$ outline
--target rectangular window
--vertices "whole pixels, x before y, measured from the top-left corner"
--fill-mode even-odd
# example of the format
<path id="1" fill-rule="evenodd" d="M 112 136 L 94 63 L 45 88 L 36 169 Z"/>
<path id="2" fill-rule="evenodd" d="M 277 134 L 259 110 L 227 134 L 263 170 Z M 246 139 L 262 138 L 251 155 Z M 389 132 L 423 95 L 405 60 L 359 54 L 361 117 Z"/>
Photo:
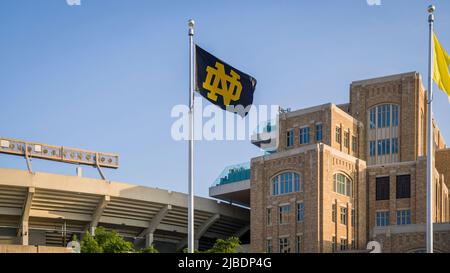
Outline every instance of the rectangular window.
<path id="1" fill-rule="evenodd" d="M 310 128 L 308 127 L 303 127 L 305 128 L 300 128 L 300 144 L 309 144 L 310 140 Z"/>
<path id="2" fill-rule="evenodd" d="M 304 220 L 304 204 L 303 202 L 299 202 L 298 204 L 297 202 L 297 222 L 300 222 Z"/>
<path id="3" fill-rule="evenodd" d="M 287 147 L 292 147 L 294 143 L 294 131 L 295 130 L 291 129 L 287 131 Z"/>
<path id="4" fill-rule="evenodd" d="M 375 141 L 371 141 L 369 142 L 370 146 L 370 156 L 372 157 L 376 155 L 376 145 Z"/>
<path id="5" fill-rule="evenodd" d="M 273 209 L 269 208 L 267 210 L 267 225 L 271 225 L 272 223 L 272 210 Z"/>
<path id="6" fill-rule="evenodd" d="M 397 210 L 397 225 L 404 225 L 411 224 L 411 214 L 409 209 L 407 210 Z"/>
<path id="7" fill-rule="evenodd" d="M 378 111 L 378 128 L 390 127 L 390 105 L 382 105 L 377 107 Z"/>
<path id="8" fill-rule="evenodd" d="M 290 251 L 289 246 L 289 242 L 287 237 L 283 238 L 280 238 L 279 241 L 279 252 L 282 253 L 289 253 Z"/>
<path id="9" fill-rule="evenodd" d="M 344 133 L 344 147 L 349 148 L 349 133 L 350 132 L 346 131 Z"/>
<path id="10" fill-rule="evenodd" d="M 279 224 L 284 224 L 288 223 L 288 218 L 290 209 L 290 205 L 284 205 L 279 207 Z"/>
<path id="11" fill-rule="evenodd" d="M 278 195 L 279 193 L 279 176 L 275 177 L 272 181 L 272 194 L 274 195 Z"/>
<path id="12" fill-rule="evenodd" d="M 341 238 L 340 243 L 340 250 L 343 251 L 348 249 L 348 240 L 344 238 Z"/>
<path id="13" fill-rule="evenodd" d="M 296 174 L 292 175 L 294 176 L 294 188 L 295 192 L 300 192 L 301 190 L 300 175 Z"/>
<path id="14" fill-rule="evenodd" d="M 390 215 L 389 211 L 377 211 L 376 214 L 376 226 L 388 226 L 389 224 L 389 219 Z"/>
<path id="15" fill-rule="evenodd" d="M 335 138 L 336 136 L 336 141 L 337 143 L 341 143 L 341 131 L 340 127 L 336 127 L 336 134 Z"/>
<path id="16" fill-rule="evenodd" d="M 357 138 L 356 136 L 352 136 L 352 149 L 353 153 L 357 153 L 357 145 L 358 147 L 357 142 Z"/>
<path id="17" fill-rule="evenodd" d="M 392 154 L 398 154 L 399 152 L 399 147 L 398 138 L 393 138 L 392 141 Z"/>
<path id="18" fill-rule="evenodd" d="M 282 174 L 279 176 L 280 180 L 280 194 L 288 193 L 289 189 L 288 187 L 288 183 L 286 174 Z"/>
<path id="19" fill-rule="evenodd" d="M 344 175 L 340 174 L 335 174 L 334 177 L 334 191 L 341 194 L 345 195 L 349 195 L 351 194 L 350 191 L 346 191 L 349 190 L 351 189 L 349 187 L 347 190 L 346 185 L 346 178 Z M 348 183 L 349 184 L 350 184 L 349 180 Z"/>
<path id="20" fill-rule="evenodd" d="M 378 140 L 378 155 L 386 155 L 391 153 L 391 148 L 390 139 L 384 139 L 382 140 Z"/>
<path id="21" fill-rule="evenodd" d="M 323 137 L 322 131 L 323 125 L 321 124 L 316 124 L 316 141 L 318 142 L 322 141 Z"/>
<path id="22" fill-rule="evenodd" d="M 399 118 L 399 110 L 397 105 L 392 105 L 392 125 L 393 127 L 397 127 L 398 126 Z"/>
<path id="23" fill-rule="evenodd" d="M 411 178 L 410 175 L 400 175 L 396 177 L 396 197 L 397 199 L 406 198 L 410 198 L 410 182 Z"/>
<path id="24" fill-rule="evenodd" d="M 272 239 L 267 239 L 266 252 L 268 253 L 272 253 L 273 251 L 272 243 Z"/>
<path id="25" fill-rule="evenodd" d="M 370 110 L 370 129 L 372 129 L 376 128 L 376 109 L 375 107 Z"/>
<path id="26" fill-rule="evenodd" d="M 301 235 L 297 235 L 296 238 L 296 253 L 301 253 L 301 252 L 302 236 Z"/>
<path id="27" fill-rule="evenodd" d="M 379 106 L 377 107 L 378 111 L 377 112 L 378 116 L 378 120 L 377 125 L 378 123 L 378 128 L 380 128 L 384 127 L 384 117 L 383 119 L 384 112 L 384 108 L 383 106 Z"/>
<path id="28" fill-rule="evenodd" d="M 376 200 L 389 200 L 390 196 L 390 186 L 389 177 L 377 177 L 376 180 Z"/>
<path id="29" fill-rule="evenodd" d="M 390 127 L 390 123 L 391 119 L 390 110 L 391 105 L 385 105 L 386 114 L 385 115 L 385 125 L 386 127 Z"/>
<path id="30" fill-rule="evenodd" d="M 332 204 L 332 222 L 336 222 L 337 215 L 336 208 L 336 204 Z"/>
<path id="31" fill-rule="evenodd" d="M 340 223 L 344 225 L 347 225 L 347 208 L 341 207 L 340 210 Z"/>

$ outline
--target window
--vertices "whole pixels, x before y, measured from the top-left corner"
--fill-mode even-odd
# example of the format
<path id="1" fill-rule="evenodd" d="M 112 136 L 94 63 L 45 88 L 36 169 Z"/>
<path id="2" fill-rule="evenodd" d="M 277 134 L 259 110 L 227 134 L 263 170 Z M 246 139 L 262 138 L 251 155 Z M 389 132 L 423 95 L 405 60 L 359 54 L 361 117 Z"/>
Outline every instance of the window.
<path id="1" fill-rule="evenodd" d="M 355 153 L 357 153 L 357 145 L 358 147 L 357 142 L 357 138 L 356 136 L 352 136 L 352 151 Z"/>
<path id="2" fill-rule="evenodd" d="M 396 197 L 397 199 L 406 198 L 410 198 L 410 179 L 411 179 L 410 175 L 401 175 L 396 177 Z"/>
<path id="3" fill-rule="evenodd" d="M 385 104 L 379 105 L 374 107 L 369 110 L 369 125 L 370 129 L 390 127 L 392 124 L 392 127 L 397 127 L 399 123 L 399 106 L 392 104 Z"/>
<path id="4" fill-rule="evenodd" d="M 348 196 L 352 196 L 352 183 L 350 179 L 346 176 L 340 173 L 338 173 L 334 175 L 334 183 L 333 188 L 334 192 Z"/>
<path id="5" fill-rule="evenodd" d="M 382 140 L 378 140 L 378 154 L 379 156 L 382 155 L 390 154 L 390 139 L 384 139 Z"/>
<path id="6" fill-rule="evenodd" d="M 356 224 L 356 219 L 355 208 L 352 208 L 351 211 L 351 225 L 353 228 Z"/>
<path id="7" fill-rule="evenodd" d="M 336 142 L 341 143 L 341 131 L 340 127 L 336 127 L 336 137 L 335 135 L 336 139 Z"/>
<path id="8" fill-rule="evenodd" d="M 383 105 L 381 105 L 377 107 L 378 111 L 378 128 L 390 127 L 390 109 L 391 105 L 387 104 Z"/>
<path id="9" fill-rule="evenodd" d="M 398 126 L 399 118 L 399 109 L 398 105 L 392 105 L 392 125 L 393 127 L 397 127 Z"/>
<path id="10" fill-rule="evenodd" d="M 283 238 L 280 238 L 279 241 L 279 252 L 282 253 L 289 253 L 290 251 L 289 246 L 289 242 L 287 237 Z"/>
<path id="11" fill-rule="evenodd" d="M 397 210 L 397 225 L 404 225 L 411 224 L 411 216 L 409 208 L 408 210 Z"/>
<path id="12" fill-rule="evenodd" d="M 322 141 L 323 137 L 322 131 L 323 125 L 321 124 L 316 124 L 316 140 L 317 142 Z"/>
<path id="13" fill-rule="evenodd" d="M 378 140 L 377 145 L 377 153 L 379 156 L 391 154 L 398 154 L 399 152 L 399 143 L 398 138 L 393 138 L 391 139 L 386 139 Z M 370 141 L 369 144 L 369 150 L 370 156 L 375 156 L 376 149 L 375 148 L 375 141 Z"/>
<path id="14" fill-rule="evenodd" d="M 296 238 L 296 253 L 301 253 L 301 252 L 302 236 L 301 235 L 297 235 Z"/>
<path id="15" fill-rule="evenodd" d="M 399 128 L 398 129 L 400 118 L 400 106 L 393 104 L 382 104 L 373 107 L 367 112 L 369 125 L 371 129 L 369 129 L 367 141 L 367 152 L 369 159 L 369 164 L 380 164 L 400 161 L 399 160 L 398 156 L 389 156 L 392 155 L 398 155 L 400 152 L 400 141 L 401 143 Z M 419 151 L 421 148 L 419 142 Z"/>
<path id="16" fill-rule="evenodd" d="M 399 152 L 399 145 L 398 138 L 392 138 L 392 154 L 398 154 Z"/>
<path id="17" fill-rule="evenodd" d="M 293 176 L 294 180 L 294 190 L 295 192 L 299 192 L 301 191 L 300 176 L 297 174 L 295 172 Z"/>
<path id="18" fill-rule="evenodd" d="M 390 214 L 389 211 L 377 211 L 376 214 L 376 226 L 388 226 L 389 224 L 389 218 Z"/>
<path id="19" fill-rule="evenodd" d="M 279 180 L 278 182 L 279 178 L 278 180 L 279 177 L 275 177 L 272 181 L 272 195 L 278 195 L 279 193 Z"/>
<path id="20" fill-rule="evenodd" d="M 349 133 L 350 132 L 346 131 L 344 133 L 344 147 L 349 148 Z"/>
<path id="21" fill-rule="evenodd" d="M 344 225 L 347 225 L 347 208 L 341 207 L 340 210 L 340 223 Z"/>
<path id="22" fill-rule="evenodd" d="M 376 155 L 376 146 L 375 141 L 371 141 L 369 142 L 370 146 L 370 156 L 372 157 Z"/>
<path id="23" fill-rule="evenodd" d="M 271 225 L 272 223 L 272 210 L 273 209 L 269 208 L 267 210 L 267 225 Z"/>
<path id="24" fill-rule="evenodd" d="M 305 128 L 300 128 L 300 144 L 309 144 L 310 140 L 310 128 L 308 127 L 303 127 Z"/>
<path id="25" fill-rule="evenodd" d="M 376 180 L 376 200 L 389 200 L 390 196 L 390 188 L 389 177 L 377 177 Z"/>
<path id="26" fill-rule="evenodd" d="M 287 131 L 287 147 L 292 147 L 294 143 L 294 131 L 295 130 L 291 129 Z"/>
<path id="27" fill-rule="evenodd" d="M 348 249 L 348 240 L 345 238 L 341 238 L 340 243 L 340 250 L 343 251 Z"/>
<path id="28" fill-rule="evenodd" d="M 376 107 L 375 107 L 370 110 L 370 114 L 369 115 L 370 119 L 369 124 L 370 122 L 370 129 L 372 129 L 376 128 Z"/>
<path id="29" fill-rule="evenodd" d="M 289 173 L 284 173 L 280 175 L 279 174 L 280 194 L 283 194 L 292 192 L 292 185 L 291 174 Z"/>
<path id="30" fill-rule="evenodd" d="M 300 222 L 304 220 L 304 204 L 303 202 L 299 202 L 298 204 L 297 202 L 297 222 Z"/>
<path id="31" fill-rule="evenodd" d="M 336 204 L 332 204 L 332 222 L 336 222 L 337 215 L 336 208 Z"/>
<path id="32" fill-rule="evenodd" d="M 279 224 L 284 224 L 288 223 L 288 218 L 290 209 L 290 205 L 283 205 L 279 207 Z"/>
<path id="33" fill-rule="evenodd" d="M 267 253 L 272 253 L 273 249 L 272 244 L 272 239 L 267 239 L 266 250 Z"/>
<path id="34" fill-rule="evenodd" d="M 336 236 L 332 236 L 332 240 L 331 244 L 332 250 L 334 253 L 336 250 L 336 242 L 337 244 L 336 240 Z"/>
<path id="35" fill-rule="evenodd" d="M 272 195 L 289 194 L 287 193 L 297 192 L 301 191 L 301 186 L 300 175 L 296 173 L 290 172 L 286 172 L 279 175 L 278 175 L 272 179 Z"/>

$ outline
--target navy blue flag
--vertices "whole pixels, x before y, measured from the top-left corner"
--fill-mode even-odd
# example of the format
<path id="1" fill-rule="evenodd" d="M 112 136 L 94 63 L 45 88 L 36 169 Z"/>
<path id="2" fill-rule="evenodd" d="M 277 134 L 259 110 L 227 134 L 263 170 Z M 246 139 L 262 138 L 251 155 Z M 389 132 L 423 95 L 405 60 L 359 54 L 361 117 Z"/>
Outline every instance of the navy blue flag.
<path id="1" fill-rule="evenodd" d="M 196 58 L 195 62 L 196 68 L 196 90 L 206 99 L 225 110 L 238 114 L 244 118 L 247 114 L 253 102 L 253 97 L 256 85 L 256 79 L 251 76 L 236 69 L 227 64 L 196 45 Z"/>

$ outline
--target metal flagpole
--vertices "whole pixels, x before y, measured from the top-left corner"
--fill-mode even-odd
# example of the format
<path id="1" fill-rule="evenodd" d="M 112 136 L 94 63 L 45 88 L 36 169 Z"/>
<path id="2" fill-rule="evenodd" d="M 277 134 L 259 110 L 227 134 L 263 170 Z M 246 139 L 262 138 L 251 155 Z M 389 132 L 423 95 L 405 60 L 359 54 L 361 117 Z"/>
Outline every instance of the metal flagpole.
<path id="1" fill-rule="evenodd" d="M 189 149 L 188 170 L 189 182 L 188 189 L 189 193 L 188 210 L 188 253 L 194 253 L 194 188 L 194 44 L 193 40 L 194 32 L 194 28 L 195 22 L 191 18 L 188 22 L 189 32 L 188 31 L 189 39 L 189 105 Z"/>
<path id="2" fill-rule="evenodd" d="M 426 227 L 426 243 L 427 253 L 433 253 L 433 210 L 432 206 L 433 174 L 432 166 L 433 158 L 433 136 L 432 113 L 433 89 L 432 91 L 433 55 L 433 32 L 434 14 L 435 8 L 432 4 L 428 7 L 429 17 L 428 15 L 429 29 L 429 47 L 428 78 L 428 115 L 427 138 L 427 164 L 426 199 Z"/>

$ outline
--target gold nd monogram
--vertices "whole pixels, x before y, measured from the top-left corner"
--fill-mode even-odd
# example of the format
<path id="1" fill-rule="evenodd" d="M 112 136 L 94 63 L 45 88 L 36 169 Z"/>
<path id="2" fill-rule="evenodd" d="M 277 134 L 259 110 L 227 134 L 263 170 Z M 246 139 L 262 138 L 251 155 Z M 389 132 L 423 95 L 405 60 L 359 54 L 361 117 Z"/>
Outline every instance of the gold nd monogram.
<path id="1" fill-rule="evenodd" d="M 215 70 L 213 67 L 207 66 L 206 70 L 207 74 L 205 81 L 202 85 L 203 88 L 209 91 L 207 97 L 213 101 L 217 101 L 217 95 L 221 95 L 223 99 L 224 105 L 230 105 L 230 101 L 236 101 L 240 99 L 242 89 L 242 85 L 239 80 L 241 76 L 231 69 L 230 76 L 225 73 L 224 65 L 216 61 L 215 66 Z"/>

